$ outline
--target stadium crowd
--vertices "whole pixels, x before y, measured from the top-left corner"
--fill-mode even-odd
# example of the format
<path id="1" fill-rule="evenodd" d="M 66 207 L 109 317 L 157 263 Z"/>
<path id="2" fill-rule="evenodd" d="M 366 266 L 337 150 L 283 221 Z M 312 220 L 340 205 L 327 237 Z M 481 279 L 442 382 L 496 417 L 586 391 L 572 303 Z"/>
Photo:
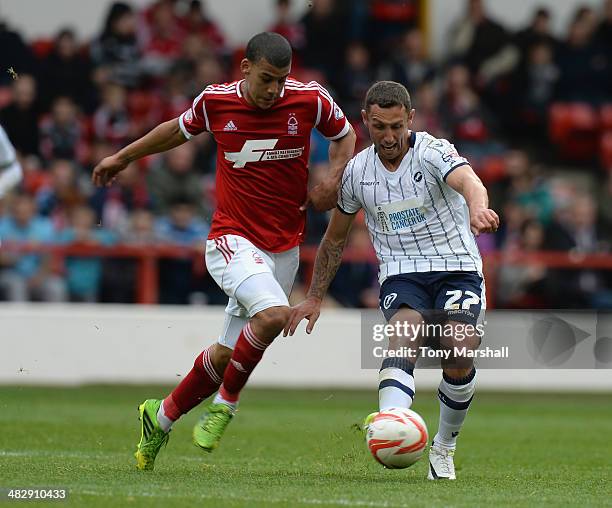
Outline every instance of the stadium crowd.
<path id="1" fill-rule="evenodd" d="M 365 91 L 376 79 L 391 79 L 407 85 L 417 111 L 414 128 L 450 139 L 470 161 L 489 189 L 492 207 L 501 213 L 503 224 L 497 234 L 478 238 L 482 254 L 498 251 L 505 257 L 517 252 L 551 250 L 590 253 L 609 252 L 612 229 L 612 0 L 603 1 L 599 11 L 585 6 L 576 10 L 562 39 L 551 34 L 551 11 L 538 8 L 528 26 L 515 33 L 488 15 L 485 0 L 468 0 L 449 34 L 445 58 L 432 60 L 419 24 L 419 2 L 388 0 L 315 0 L 301 19 L 293 19 L 290 0 L 277 0 L 275 24 L 263 28 L 283 34 L 295 49 L 292 75 L 300 80 L 318 80 L 332 92 L 359 133 L 359 150 L 369 142 L 359 117 Z M 95 189 L 89 181 L 93 165 L 159 123 L 182 113 L 206 85 L 236 79 L 243 48 L 229 47 L 219 26 L 207 16 L 205 4 L 198 0 L 157 0 L 141 11 L 121 2 L 112 4 L 98 35 L 91 41 L 80 40 L 74 27 L 66 26 L 51 40 L 26 41 L 6 23 L 0 23 L 0 121 L 18 152 L 25 178 L 17 191 L 0 201 L 0 237 L 3 242 L 104 245 L 169 243 L 196 247 L 204 244 L 215 203 L 215 145 L 206 133 L 167 153 L 130 166 L 112 187 Z M 15 300 L 134 302 L 137 273 L 135 262 L 124 259 L 68 256 L 59 267 L 43 254 L 20 254 L 3 249 L 0 253 L 0 299 Z M 496 306 L 514 308 L 529 307 L 612 308 L 612 271 L 550 269 L 544 265 L 502 265 L 497 276 Z M 159 284 L 161 303 L 224 303 L 224 296 L 206 274 L 194 273 L 191 259 L 162 259 Z M 377 267 L 366 261 L 344 263 L 330 291 L 337 305 L 362 307 L 378 307 Z M 314 134 L 311 165 L 313 183 L 326 171 L 327 141 Z M 364 223 L 357 221 L 348 245 L 366 259 L 371 249 Z M 326 227 L 327 215 L 309 211 L 307 244 L 317 245 Z"/>

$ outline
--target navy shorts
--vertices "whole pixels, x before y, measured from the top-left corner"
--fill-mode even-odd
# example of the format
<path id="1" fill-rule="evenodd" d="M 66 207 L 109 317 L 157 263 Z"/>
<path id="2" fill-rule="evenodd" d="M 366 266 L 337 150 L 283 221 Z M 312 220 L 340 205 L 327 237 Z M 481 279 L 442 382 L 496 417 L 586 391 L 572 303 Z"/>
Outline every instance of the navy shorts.
<path id="1" fill-rule="evenodd" d="M 463 322 L 475 326 L 482 320 L 486 305 L 485 288 L 483 278 L 476 272 L 454 271 L 446 272 L 429 272 L 400 274 L 388 277 L 382 284 L 380 295 L 380 306 L 387 322 L 402 307 L 408 307 L 420 312 L 427 323 L 443 323 L 449 320 Z"/>

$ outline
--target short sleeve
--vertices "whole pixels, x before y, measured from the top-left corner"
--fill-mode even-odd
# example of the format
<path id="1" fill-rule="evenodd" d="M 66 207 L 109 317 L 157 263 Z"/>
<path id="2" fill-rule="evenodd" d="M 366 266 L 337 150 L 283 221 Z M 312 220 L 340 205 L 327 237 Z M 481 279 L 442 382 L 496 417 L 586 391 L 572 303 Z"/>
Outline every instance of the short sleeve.
<path id="1" fill-rule="evenodd" d="M 195 98 L 190 108 L 180 115 L 179 120 L 180 128 L 186 138 L 189 139 L 205 131 L 209 131 L 210 129 L 206 108 L 205 97 L 205 90 L 199 96 Z"/>
<path id="2" fill-rule="evenodd" d="M 349 214 L 351 215 L 357 213 L 362 207 L 355 194 L 354 177 L 353 171 L 355 164 L 355 157 L 347 164 L 346 168 L 345 168 L 339 193 L 339 197 L 337 207 L 342 213 Z"/>
<path id="3" fill-rule="evenodd" d="M 10 167 L 16 160 L 16 154 L 15 150 L 10 142 L 6 133 L 2 127 L 0 127 L 0 170 Z"/>
<path id="4" fill-rule="evenodd" d="M 465 158 L 459 155 L 454 145 L 445 139 L 435 139 L 426 147 L 423 153 L 423 160 L 429 168 L 433 169 L 436 176 L 441 178 L 445 181 L 449 174 L 456 169 L 464 165 L 469 165 L 469 161 Z"/>
<path id="5" fill-rule="evenodd" d="M 329 93 L 324 87 L 317 85 L 318 90 L 317 101 L 317 116 L 315 126 L 319 132 L 328 139 L 332 141 L 344 137 L 349 131 L 350 125 L 343 112 L 339 106 L 335 102 Z"/>

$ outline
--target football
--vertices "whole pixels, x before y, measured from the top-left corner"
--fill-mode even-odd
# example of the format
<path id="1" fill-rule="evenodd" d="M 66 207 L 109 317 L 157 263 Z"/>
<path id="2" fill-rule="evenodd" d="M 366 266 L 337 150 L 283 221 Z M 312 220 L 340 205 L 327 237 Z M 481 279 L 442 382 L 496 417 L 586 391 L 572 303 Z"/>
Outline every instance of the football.
<path id="1" fill-rule="evenodd" d="M 425 422 L 418 413 L 409 409 L 401 408 L 392 408 L 379 412 L 368 425 L 366 437 L 367 446 L 374 458 L 386 468 L 399 469 L 407 468 L 419 460 L 423 453 L 428 441 L 428 432 Z"/>

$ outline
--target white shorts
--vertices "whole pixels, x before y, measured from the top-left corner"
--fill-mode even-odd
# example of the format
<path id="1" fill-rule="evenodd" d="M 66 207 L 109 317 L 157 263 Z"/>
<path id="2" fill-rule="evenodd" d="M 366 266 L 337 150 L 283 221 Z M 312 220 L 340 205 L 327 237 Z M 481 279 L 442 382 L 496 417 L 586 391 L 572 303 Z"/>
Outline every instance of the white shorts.
<path id="1" fill-rule="evenodd" d="M 225 235 L 207 241 L 205 258 L 208 271 L 219 286 L 230 298 L 225 313 L 242 318 L 249 318 L 261 311 L 274 306 L 289 306 L 288 298 L 294 282 L 299 262 L 299 248 L 295 247 L 282 253 L 271 253 L 258 248 L 245 238 L 235 235 Z M 244 282 L 253 277 L 249 283 Z"/>

